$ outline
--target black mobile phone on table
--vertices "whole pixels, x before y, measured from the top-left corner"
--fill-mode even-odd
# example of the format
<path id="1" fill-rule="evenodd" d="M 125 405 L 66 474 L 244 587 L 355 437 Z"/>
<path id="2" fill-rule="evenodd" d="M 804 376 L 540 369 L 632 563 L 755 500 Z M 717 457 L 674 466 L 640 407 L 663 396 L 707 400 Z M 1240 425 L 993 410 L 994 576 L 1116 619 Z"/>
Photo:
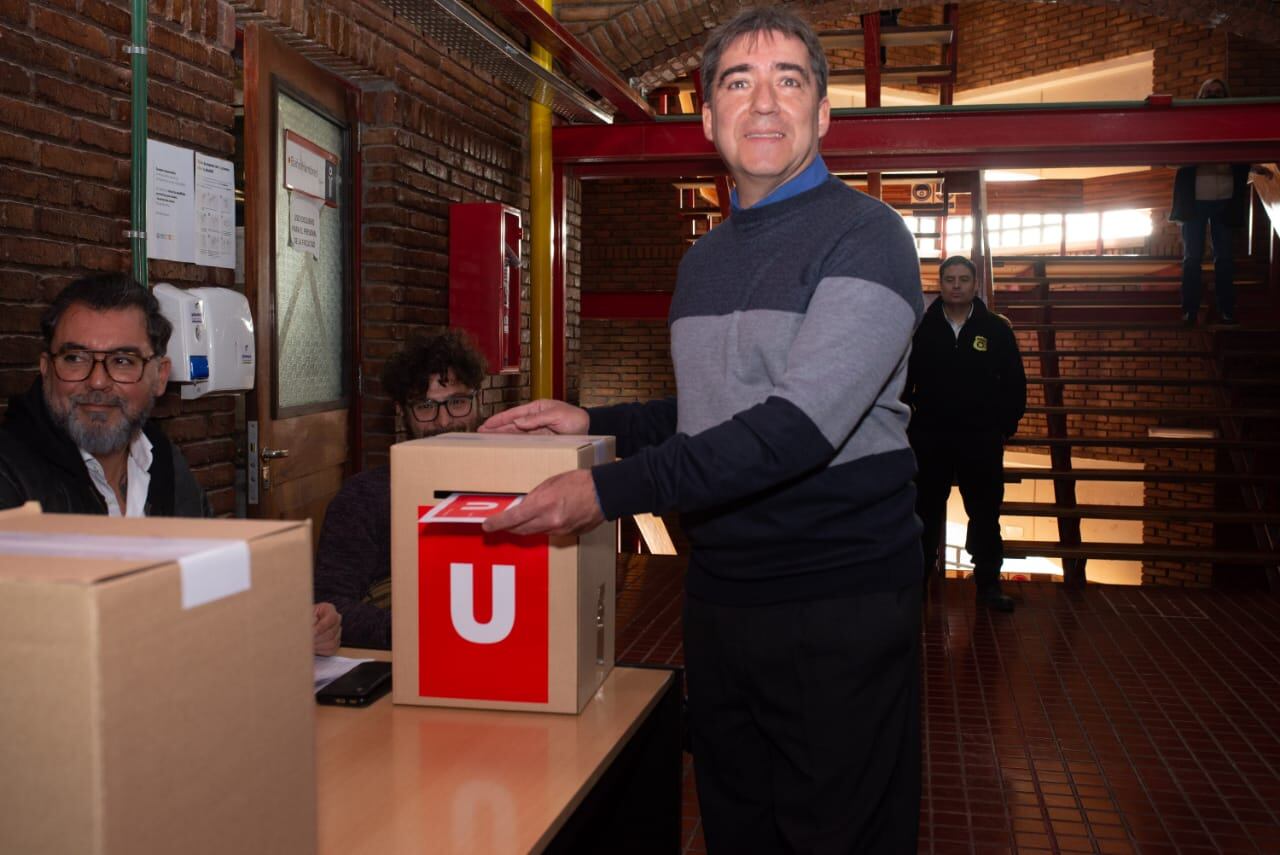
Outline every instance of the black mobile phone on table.
<path id="1" fill-rule="evenodd" d="M 316 692 L 316 701 L 322 704 L 356 706 L 365 706 L 383 696 L 391 688 L 391 662 L 371 661 L 361 663 Z"/>

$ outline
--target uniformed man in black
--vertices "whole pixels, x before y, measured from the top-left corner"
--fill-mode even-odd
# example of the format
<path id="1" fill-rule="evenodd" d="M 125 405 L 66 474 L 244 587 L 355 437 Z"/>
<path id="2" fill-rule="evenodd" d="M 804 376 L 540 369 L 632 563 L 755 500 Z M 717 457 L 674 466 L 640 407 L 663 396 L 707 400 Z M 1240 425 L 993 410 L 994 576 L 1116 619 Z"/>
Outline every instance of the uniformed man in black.
<path id="1" fill-rule="evenodd" d="M 1004 554 L 998 515 L 1003 498 L 1003 442 L 1014 434 L 1025 409 L 1026 379 L 1017 343 L 1008 319 L 990 311 L 977 296 L 976 266 L 963 256 L 945 258 L 939 269 L 940 296 L 927 310 L 914 336 L 905 399 L 914 408 L 908 434 L 917 459 L 917 512 L 924 524 L 923 543 L 927 584 L 936 569 L 939 543 L 946 517 L 946 504 L 953 483 L 957 481 L 969 520 L 966 547 L 974 561 L 978 604 L 1001 611 L 1013 611 L 1014 601 L 1000 590 L 1000 570 Z"/>

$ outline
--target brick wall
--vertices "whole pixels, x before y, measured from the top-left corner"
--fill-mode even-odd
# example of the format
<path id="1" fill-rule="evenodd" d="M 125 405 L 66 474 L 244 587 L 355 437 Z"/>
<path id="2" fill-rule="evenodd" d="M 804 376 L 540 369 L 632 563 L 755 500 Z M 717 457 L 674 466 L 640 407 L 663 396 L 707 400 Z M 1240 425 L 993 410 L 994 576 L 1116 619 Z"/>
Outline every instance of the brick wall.
<path id="1" fill-rule="evenodd" d="M 1070 5 L 986 0 L 964 4 L 960 10 L 960 59 L 957 85 L 960 90 L 1006 82 L 1154 49 L 1154 91 L 1189 97 L 1194 95 L 1204 77 L 1223 74 L 1226 69 L 1226 35 L 1165 18 L 1134 15 L 1109 6 Z"/>
<path id="2" fill-rule="evenodd" d="M 1280 47 L 1251 40 L 1233 34 L 1227 38 L 1227 80 L 1233 96 L 1242 97 L 1275 96 L 1280 93 Z"/>
<path id="3" fill-rule="evenodd" d="M 697 0 L 563 0 L 555 5 L 557 18 L 582 39 L 587 46 L 620 71 L 623 77 L 638 77 L 645 87 L 659 86 L 695 69 L 709 29 L 731 17 L 744 4 Z M 1233 0 L 1048 0 L 1044 5 L 1109 11 L 1123 10 L 1135 17 L 1162 14 L 1196 28 L 1218 27 L 1273 43 L 1280 42 L 1280 24 L 1270 3 L 1259 0 L 1243 3 Z M 819 0 L 802 5 L 801 12 L 817 23 L 854 19 L 858 14 L 892 8 L 903 8 L 901 23 L 919 23 L 920 9 L 937 9 L 941 4 L 911 0 L 868 2 L 864 0 Z M 959 4 L 962 17 L 970 14 L 970 7 L 1031 5 L 1000 2 L 963 0 Z"/>
<path id="4" fill-rule="evenodd" d="M 1161 520 L 1143 521 L 1143 539 L 1146 544 L 1206 548 L 1214 546 L 1213 523 L 1194 520 Z M 1165 509 L 1211 509 L 1215 506 L 1213 485 L 1207 484 L 1177 484 L 1155 482 L 1144 485 L 1144 506 Z M 1143 583 L 1188 587 L 1207 587 L 1213 583 L 1213 569 L 1211 564 L 1203 562 L 1147 561 L 1143 564 Z M 1148 471 L 1180 470 L 1206 472 L 1214 470 L 1213 452 L 1199 450 L 1163 449 L 1149 453 L 1147 463 Z"/>
<path id="5" fill-rule="evenodd" d="M 1204 78 L 1228 74 L 1228 35 L 1174 20 L 1129 13 L 1111 6 L 982 0 L 960 4 L 957 42 L 959 55 L 956 91 L 1009 82 L 1146 51 L 1154 51 L 1153 91 L 1185 97 L 1194 96 Z M 1249 87 L 1270 85 L 1275 92 L 1275 72 L 1253 70 L 1265 65 L 1275 68 L 1275 54 L 1265 46 L 1232 36 L 1232 47 L 1241 42 L 1231 73 L 1249 81 Z M 887 66 L 936 65 L 942 60 L 938 47 L 914 46 L 887 48 Z M 942 6 L 938 5 L 903 9 L 898 21 L 902 26 L 942 24 Z M 865 60 L 861 50 L 841 49 L 830 53 L 833 70 L 862 68 Z M 820 22 L 824 28 L 861 26 L 857 16 Z M 894 83 L 893 87 L 935 93 L 938 88 Z"/>
<path id="6" fill-rule="evenodd" d="M 881 67 L 925 66 L 936 65 L 943 63 L 942 49 L 936 46 L 891 46 L 885 48 L 885 59 Z M 943 6 L 926 5 L 901 9 L 898 19 L 898 26 L 917 26 L 938 25 L 943 23 Z M 865 54 L 861 48 L 842 48 L 827 52 L 832 72 L 861 69 L 865 67 Z M 862 23 L 860 14 L 818 22 L 819 29 L 861 29 Z M 937 91 L 937 87 L 923 87 L 893 82 L 890 87 L 923 91 Z M 887 22 L 881 26 L 888 26 Z"/>
<path id="7" fill-rule="evenodd" d="M 564 243 L 566 258 L 566 338 L 564 350 L 565 356 L 565 399 L 571 402 L 579 402 L 583 353 L 580 316 L 582 291 L 583 182 L 571 178 L 567 183 L 565 196 L 567 232 Z"/>
<path id="8" fill-rule="evenodd" d="M 356 466 L 380 463 L 392 438 L 392 410 L 377 384 L 383 361 L 415 333 L 442 329 L 448 320 L 448 205 L 452 202 L 494 201 L 512 205 L 528 216 L 527 103 L 466 62 L 446 55 L 380 4 L 199 0 L 167 0 L 150 6 L 150 136 L 228 159 L 234 152 L 235 26 L 238 18 L 266 24 L 296 50 L 361 89 L 362 266 L 358 273 L 362 314 L 360 365 L 363 379 L 365 457 Z M 129 223 L 129 66 L 126 52 L 130 21 L 126 0 L 32 3 L 0 0 L 0 277 L 0 396 L 15 394 L 29 386 L 40 347 L 35 331 L 41 310 L 69 279 L 85 273 L 128 269 L 129 253 L 123 234 Z M 234 510 L 235 397 L 184 403 L 171 393 L 159 403 L 155 416 L 182 448 L 220 514 Z M 520 321 L 524 355 L 519 374 L 490 377 L 481 397 L 486 412 L 529 397 L 527 273 Z M 152 281 L 231 286 L 232 272 L 152 261 Z"/>
<path id="9" fill-rule="evenodd" d="M 84 274 L 128 270 L 130 255 L 124 233 L 129 227 L 130 120 L 129 15 L 127 2 L 83 0 L 77 3 L 0 2 L 0 281 L 0 410 L 10 396 L 25 391 L 33 379 L 40 349 L 37 318 L 68 281 Z M 234 21 L 227 3 L 154 3 L 149 29 L 149 123 L 150 137 L 229 159 L 233 149 Z M 181 446 L 217 513 L 228 513 L 234 508 L 235 399 L 226 397 L 184 402 L 171 392 L 159 402 L 154 415 Z M 153 260 L 151 278 L 180 285 L 232 285 L 233 271 Z"/>
<path id="10" fill-rule="evenodd" d="M 590 320 L 583 322 L 581 331 L 584 357 L 582 366 L 580 402 L 582 406 L 597 406 L 621 402 L 640 401 L 676 395 L 675 383 L 670 357 L 668 328 L 664 320 Z"/>
<path id="11" fill-rule="evenodd" d="M 446 56 L 436 56 L 430 64 L 402 56 L 395 69 L 395 84 L 364 95 L 361 100 L 364 224 L 360 280 L 362 316 L 360 366 L 363 377 L 364 467 L 385 462 L 388 446 L 395 440 L 393 404 L 382 392 L 379 376 L 385 361 L 413 335 L 438 331 L 449 323 L 448 268 L 449 204 L 459 202 L 497 201 L 520 209 L 527 229 L 528 214 L 527 149 L 523 136 L 527 120 L 527 106 L 497 91 L 474 72 Z M 480 396 L 485 415 L 529 397 L 529 279 L 526 271 L 521 285 L 521 372 L 509 375 L 490 375 Z M 467 103 L 490 104 L 492 108 L 472 113 Z M 522 256 L 528 258 L 528 240 L 523 241 Z"/>
<path id="12" fill-rule="evenodd" d="M 582 217 L 586 225 L 582 237 L 582 288 L 586 291 L 669 291 L 673 289 L 679 262 L 688 246 L 689 223 L 678 209 L 678 191 L 671 181 L 630 179 L 583 182 Z"/>
<path id="13" fill-rule="evenodd" d="M 632 291 L 671 291 L 674 287 L 678 264 L 688 245 L 689 221 L 681 217 L 677 204 L 679 194 L 671 181 L 633 179 L 582 182 L 581 285 L 583 292 Z M 674 395 L 674 380 L 670 363 L 668 330 L 664 321 L 583 320 L 581 323 L 581 362 L 578 401 L 584 407 Z"/>
<path id="14" fill-rule="evenodd" d="M 1135 324 L 1133 329 L 1123 332 L 1064 330 L 1055 335 L 1058 350 L 1119 350 L 1151 352 L 1153 356 L 1120 359 L 1104 356 L 1059 357 L 1059 372 L 1062 377 L 1109 379 L 1120 377 L 1176 379 L 1209 379 L 1215 375 L 1211 358 L 1156 356 L 1155 352 L 1189 352 L 1205 348 L 1203 334 L 1196 330 L 1148 328 Z M 1063 405 L 1077 407 L 1188 408 L 1213 406 L 1216 402 L 1213 390 L 1207 386 L 1153 386 L 1133 384 L 1100 386 L 1066 385 L 1063 389 Z M 1114 415 L 1074 413 L 1068 416 L 1068 435 L 1117 439 L 1147 437 L 1149 428 L 1160 426 L 1216 427 L 1216 419 L 1139 413 Z M 1149 449 L 1082 447 L 1072 451 L 1076 467 L 1087 467 L 1089 459 L 1137 463 L 1152 472 L 1171 470 L 1213 471 L 1213 452 L 1194 449 Z M 1213 485 L 1155 482 L 1144 485 L 1144 505 L 1154 508 L 1213 508 Z M 1181 545 L 1207 548 L 1213 545 L 1213 525 L 1191 521 L 1157 520 L 1144 522 L 1144 542 L 1155 545 Z M 1213 574 L 1210 565 L 1148 561 L 1143 566 L 1144 583 L 1207 586 Z M 1040 413 L 1025 416 L 1018 432 L 1023 437 L 1047 436 L 1046 420 Z M 1027 352 L 1038 347 L 1035 331 L 1018 331 L 1020 349 Z M 1028 386 L 1028 405 L 1044 405 L 1044 386 L 1033 383 Z M 1037 357 L 1023 356 L 1028 377 L 1041 375 L 1040 361 Z"/>

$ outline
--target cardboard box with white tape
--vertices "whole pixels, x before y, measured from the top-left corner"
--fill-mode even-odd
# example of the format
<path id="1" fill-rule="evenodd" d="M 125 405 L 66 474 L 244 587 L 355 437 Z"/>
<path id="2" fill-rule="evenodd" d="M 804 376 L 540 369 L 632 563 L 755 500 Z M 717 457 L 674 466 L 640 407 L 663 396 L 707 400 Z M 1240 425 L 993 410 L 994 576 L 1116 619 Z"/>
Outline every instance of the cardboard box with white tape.
<path id="1" fill-rule="evenodd" d="M 120 855 L 247 853 L 278 855 L 315 852 L 316 830 L 310 533 L 308 523 L 231 520 L 140 519 L 44 514 L 33 504 L 0 514 L 0 658 L 5 676 L 0 705 L 0 852 Z"/>

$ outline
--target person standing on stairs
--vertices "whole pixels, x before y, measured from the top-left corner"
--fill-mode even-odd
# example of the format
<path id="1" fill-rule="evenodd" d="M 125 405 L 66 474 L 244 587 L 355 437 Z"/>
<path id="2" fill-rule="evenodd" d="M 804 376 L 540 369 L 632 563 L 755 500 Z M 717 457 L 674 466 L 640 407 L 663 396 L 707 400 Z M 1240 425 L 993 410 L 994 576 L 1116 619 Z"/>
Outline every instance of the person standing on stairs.
<path id="1" fill-rule="evenodd" d="M 1000 575 L 1004 551 L 998 518 L 1003 497 L 1003 450 L 1005 440 L 1014 435 L 1026 406 L 1026 378 L 1016 338 L 1007 318 L 988 310 L 977 294 L 976 267 L 967 257 L 953 256 L 942 261 L 939 270 L 940 297 L 927 309 L 914 336 L 904 399 L 913 409 L 908 435 L 917 460 L 917 513 L 922 521 L 926 587 L 937 568 L 939 540 L 946 518 L 946 506 L 953 482 L 957 481 L 969 520 L 966 547 L 974 559 L 978 604 L 999 611 L 1012 612 L 1015 602 L 1001 591 Z"/>
<path id="2" fill-rule="evenodd" d="M 1233 242 L 1234 230 L 1245 224 L 1248 211 L 1248 178 L 1251 167 L 1247 164 L 1199 164 L 1180 167 L 1175 176 L 1170 221 L 1180 224 L 1183 252 L 1181 290 L 1183 324 L 1193 327 L 1197 322 L 1201 299 L 1201 263 L 1204 251 L 1206 224 L 1211 235 L 1214 254 L 1214 295 L 1220 324 L 1236 325 L 1235 308 Z M 1219 99 L 1231 97 L 1227 84 L 1219 78 L 1210 78 L 1201 84 L 1197 99 Z"/>

